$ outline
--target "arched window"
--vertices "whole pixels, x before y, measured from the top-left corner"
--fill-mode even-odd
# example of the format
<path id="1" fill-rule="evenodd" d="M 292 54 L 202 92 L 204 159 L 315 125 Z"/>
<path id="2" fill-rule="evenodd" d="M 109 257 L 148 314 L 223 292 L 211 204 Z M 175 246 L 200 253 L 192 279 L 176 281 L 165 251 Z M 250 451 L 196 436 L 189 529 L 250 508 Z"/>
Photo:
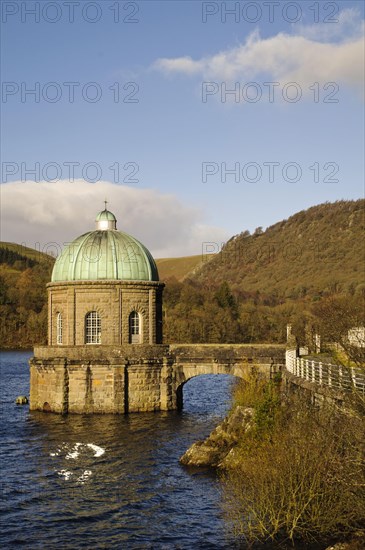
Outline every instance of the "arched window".
<path id="1" fill-rule="evenodd" d="M 63 342 L 63 322 L 62 315 L 59 311 L 59 313 L 57 313 L 56 332 L 56 336 L 57 344 L 62 344 Z"/>
<path id="2" fill-rule="evenodd" d="M 129 342 L 133 344 L 142 342 L 141 341 L 141 327 L 140 316 L 138 312 L 134 311 L 130 314 L 129 319 Z"/>
<path id="3" fill-rule="evenodd" d="M 95 311 L 91 311 L 86 315 L 85 320 L 85 344 L 101 344 L 101 320 L 99 314 Z"/>

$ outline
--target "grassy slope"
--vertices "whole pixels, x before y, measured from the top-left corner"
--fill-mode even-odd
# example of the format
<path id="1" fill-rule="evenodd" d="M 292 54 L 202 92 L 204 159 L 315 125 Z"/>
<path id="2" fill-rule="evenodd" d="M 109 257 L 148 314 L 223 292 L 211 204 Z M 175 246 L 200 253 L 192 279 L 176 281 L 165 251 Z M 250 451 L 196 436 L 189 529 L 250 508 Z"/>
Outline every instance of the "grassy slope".
<path id="1" fill-rule="evenodd" d="M 156 261 L 161 281 L 165 281 L 173 277 L 182 282 L 187 276 L 194 277 L 194 272 L 207 262 L 213 255 L 197 255 L 195 256 L 191 256 L 175 258 L 169 258 L 157 259 Z"/>

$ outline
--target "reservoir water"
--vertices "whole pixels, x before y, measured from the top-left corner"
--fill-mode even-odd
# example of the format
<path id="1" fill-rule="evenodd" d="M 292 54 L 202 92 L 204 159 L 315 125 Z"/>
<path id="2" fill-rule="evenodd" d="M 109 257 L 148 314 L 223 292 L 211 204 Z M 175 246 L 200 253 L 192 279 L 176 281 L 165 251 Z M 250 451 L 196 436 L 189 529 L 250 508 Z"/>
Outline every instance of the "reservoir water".
<path id="1" fill-rule="evenodd" d="M 3 352 L 1 358 L 1 376 L 0 463 L 2 509 L 1 516 L 1 548 L 23 547 L 29 549 L 53 549 L 102 548 L 167 550 L 178 549 L 231 549 L 235 546 L 227 537 L 220 506 L 220 482 L 212 472 L 205 470 L 188 470 L 179 464 L 178 459 L 192 443 L 207 436 L 225 415 L 229 407 L 233 377 L 207 375 L 192 379 L 184 387 L 184 410 L 180 412 L 132 414 L 125 416 L 103 415 L 75 415 L 63 416 L 29 411 L 29 406 L 17 406 L 14 402 L 17 395 L 29 395 L 29 375 L 28 362 L 31 352 Z"/>

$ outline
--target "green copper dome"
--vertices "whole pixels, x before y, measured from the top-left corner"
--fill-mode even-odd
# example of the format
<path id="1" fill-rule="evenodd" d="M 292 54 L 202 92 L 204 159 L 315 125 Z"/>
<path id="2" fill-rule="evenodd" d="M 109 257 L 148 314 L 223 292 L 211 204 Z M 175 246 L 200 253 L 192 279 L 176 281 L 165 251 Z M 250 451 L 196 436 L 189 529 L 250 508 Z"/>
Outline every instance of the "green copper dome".
<path id="1" fill-rule="evenodd" d="M 55 262 L 52 274 L 52 282 L 75 281 L 114 280 L 153 281 L 159 281 L 157 268 L 153 258 L 149 251 L 138 240 L 123 232 L 116 230 L 116 217 L 106 209 L 99 213 L 96 219 L 96 230 L 84 234 L 77 238 L 65 248 Z"/>

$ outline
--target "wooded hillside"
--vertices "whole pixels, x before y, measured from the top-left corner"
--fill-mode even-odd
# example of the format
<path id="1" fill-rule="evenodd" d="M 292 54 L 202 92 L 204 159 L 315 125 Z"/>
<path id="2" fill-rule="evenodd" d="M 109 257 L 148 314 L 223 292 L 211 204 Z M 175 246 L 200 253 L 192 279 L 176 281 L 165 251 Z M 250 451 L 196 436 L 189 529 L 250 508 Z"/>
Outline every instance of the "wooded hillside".
<path id="1" fill-rule="evenodd" d="M 286 323 L 291 322 L 297 326 L 304 322 L 304 317 L 311 314 L 316 303 L 334 296 L 344 295 L 359 305 L 363 303 L 365 292 L 364 199 L 322 204 L 300 212 L 289 218 L 270 227 L 265 231 L 258 227 L 252 236 L 247 230 L 229 240 L 219 253 L 202 266 L 200 270 L 182 284 L 170 281 L 165 292 L 165 310 L 166 314 L 165 333 L 168 341 L 186 342 L 285 342 Z"/>
<path id="2" fill-rule="evenodd" d="M 47 322 L 46 284 L 50 279 L 54 258 L 32 249 L 11 243 L 1 242 L 0 247 L 0 314 L 1 318 L 0 331 L 0 347 L 13 348 L 30 348 L 36 343 L 46 343 Z"/>
<path id="3" fill-rule="evenodd" d="M 358 293 L 365 289 L 365 252 L 364 239 L 365 219 L 364 215 L 365 200 L 357 200 L 322 204 L 297 213 L 288 219 L 275 224 L 263 232 L 259 227 L 252 236 L 247 231 L 230 239 L 223 248 L 195 278 L 203 284 L 210 284 L 213 280 L 217 286 L 226 280 L 234 293 L 259 292 L 273 298 L 279 297 L 295 299 L 308 296 L 315 298 L 334 292 Z"/>

